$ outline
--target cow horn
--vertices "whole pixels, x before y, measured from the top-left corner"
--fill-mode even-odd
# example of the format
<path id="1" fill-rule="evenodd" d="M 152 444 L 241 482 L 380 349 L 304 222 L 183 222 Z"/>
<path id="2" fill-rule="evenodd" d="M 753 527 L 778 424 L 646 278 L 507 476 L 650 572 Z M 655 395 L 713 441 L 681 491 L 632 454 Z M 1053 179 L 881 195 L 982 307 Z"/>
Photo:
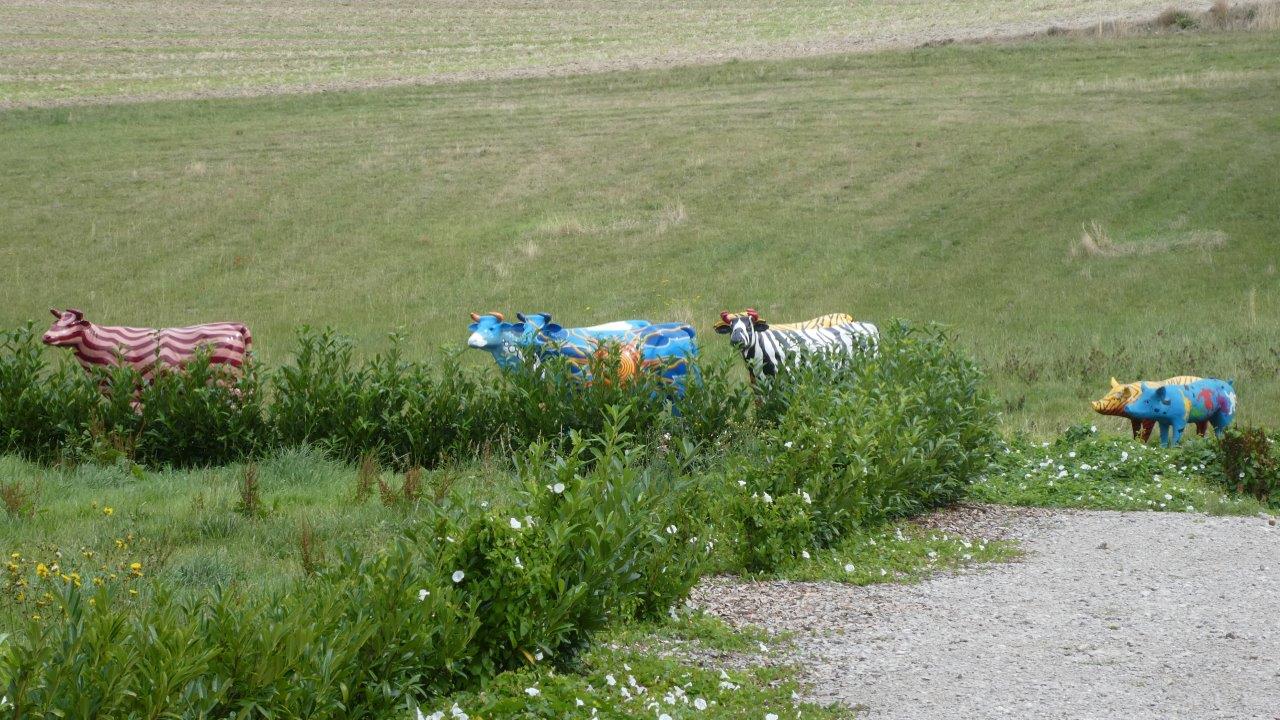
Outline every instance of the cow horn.
<path id="1" fill-rule="evenodd" d="M 759 321 L 759 316 L 756 310 L 752 308 L 748 308 L 745 312 L 753 321 Z"/>
<path id="2" fill-rule="evenodd" d="M 50 307 L 49 310 L 52 315 L 56 318 L 61 318 L 61 312 L 54 308 Z"/>
<path id="3" fill-rule="evenodd" d="M 469 315 L 472 321 L 475 322 L 479 320 L 480 319 L 480 315 L 474 312 L 470 312 Z"/>
<path id="4" fill-rule="evenodd" d="M 730 319 L 728 311 L 722 311 L 720 314 L 721 320 L 726 324 L 730 324 Z"/>
<path id="5" fill-rule="evenodd" d="M 490 314 L 495 317 L 501 322 L 506 322 L 502 313 L 496 311 L 492 311 Z"/>

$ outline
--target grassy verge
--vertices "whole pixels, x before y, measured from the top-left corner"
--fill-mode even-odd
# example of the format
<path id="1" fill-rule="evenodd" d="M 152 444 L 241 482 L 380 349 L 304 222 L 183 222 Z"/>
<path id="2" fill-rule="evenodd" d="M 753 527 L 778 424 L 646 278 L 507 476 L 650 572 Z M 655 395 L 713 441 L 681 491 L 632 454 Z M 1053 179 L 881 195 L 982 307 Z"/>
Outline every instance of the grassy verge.
<path id="1" fill-rule="evenodd" d="M 892 317 L 946 322 L 990 371 L 1009 427 L 1047 437 L 1085 419 L 1112 374 L 1125 381 L 1190 373 L 1236 379 L 1244 422 L 1280 425 L 1280 387 L 1274 369 L 1280 333 L 1273 236 L 1280 223 L 1280 127 L 1274 116 L 1280 82 L 1275 30 L 942 47 L 868 55 L 313 96 L 0 113 L 0 326 L 47 320 L 48 306 L 78 306 L 102 323 L 161 326 L 222 319 L 247 321 L 261 359 L 281 365 L 300 322 L 352 332 L 362 352 L 385 348 L 387 332 L 404 329 L 406 355 L 422 358 L 429 348 L 463 346 L 467 311 L 550 311 L 567 326 L 629 317 L 694 321 L 707 354 L 728 356 L 727 342 L 709 331 L 720 310 L 753 306 L 775 322 L 842 310 L 883 325 Z M 1071 255 L 1095 221 L 1111 244 Z"/>
<path id="2" fill-rule="evenodd" d="M 625 718 L 642 717 L 757 718 L 776 717 L 837 718 L 849 716 L 847 711 L 803 702 L 798 699 L 800 688 L 793 669 L 770 662 L 762 646 L 763 637 L 749 630 L 737 631 L 712 618 L 693 614 L 665 624 L 618 627 L 607 634 L 566 673 L 543 667 L 502 675 L 482 691 L 456 694 L 421 709 L 423 718 L 450 718 L 462 713 L 474 718 L 498 717 L 527 718 Z M 705 656 L 730 654 L 736 661 L 722 665 L 688 656 L 689 651 Z M 786 639 L 771 637 L 766 640 L 777 650 Z"/>
<path id="3" fill-rule="evenodd" d="M 1102 436 L 1092 427 L 1076 427 L 1053 442 L 1012 441 L 997 458 L 997 467 L 972 485 L 971 496 L 978 501 L 1016 505 L 1115 510 L 1143 510 L 1248 515 L 1267 510 L 1265 505 L 1254 498 L 1228 491 L 1220 479 L 1223 470 L 1214 456 L 1211 441 L 1188 440 L 1185 446 L 1171 450 L 1136 442 L 1130 439 Z"/>

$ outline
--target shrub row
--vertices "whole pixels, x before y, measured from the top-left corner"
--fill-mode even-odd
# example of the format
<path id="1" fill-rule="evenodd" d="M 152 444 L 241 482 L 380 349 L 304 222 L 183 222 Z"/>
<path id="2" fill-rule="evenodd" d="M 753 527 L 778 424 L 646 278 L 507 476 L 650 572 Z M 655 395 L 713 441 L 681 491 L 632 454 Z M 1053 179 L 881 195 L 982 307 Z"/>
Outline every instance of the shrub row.
<path id="1" fill-rule="evenodd" d="M 727 365 L 702 366 L 700 383 L 692 385 L 674 413 L 666 389 L 657 380 L 643 377 L 626 385 L 579 382 L 562 362 L 547 361 L 538 372 L 501 373 L 463 369 L 454 355 L 430 363 L 406 361 L 395 338 L 388 352 L 358 360 L 350 342 L 330 332 L 300 331 L 293 362 L 269 372 L 251 365 L 241 377 L 227 378 L 221 368 L 196 361 L 183 373 L 162 373 L 145 385 L 131 368 L 97 369 L 89 374 L 70 361 L 51 368 L 31 326 L 0 334 L 0 451 L 42 461 L 112 460 L 121 455 L 144 465 L 212 465 L 259 456 L 278 448 L 313 443 L 339 458 L 355 460 L 370 454 L 386 465 L 430 467 L 495 450 L 522 447 L 541 438 L 559 438 L 569 429 L 598 433 L 604 426 L 608 408 L 626 406 L 629 427 L 651 439 L 667 432 L 699 442 L 713 441 L 750 420 L 750 391 L 728 380 Z M 606 356 L 596 361 L 604 366 L 618 361 Z M 597 367 L 598 376 L 609 377 L 609 367 Z"/>

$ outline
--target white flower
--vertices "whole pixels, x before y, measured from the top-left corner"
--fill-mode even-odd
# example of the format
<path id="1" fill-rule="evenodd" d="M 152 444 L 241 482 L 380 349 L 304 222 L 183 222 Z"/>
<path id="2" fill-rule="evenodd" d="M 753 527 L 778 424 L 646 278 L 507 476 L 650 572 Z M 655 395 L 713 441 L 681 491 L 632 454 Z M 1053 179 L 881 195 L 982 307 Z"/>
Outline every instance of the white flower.
<path id="1" fill-rule="evenodd" d="M 1093 434 L 1098 432 L 1097 426 L 1095 425 L 1091 425 L 1090 430 Z"/>
<path id="2" fill-rule="evenodd" d="M 738 480 L 737 482 L 739 486 L 744 487 L 745 487 L 747 483 L 746 482 L 745 480 Z"/>
<path id="3" fill-rule="evenodd" d="M 461 720 L 466 720 L 468 716 L 465 712 L 462 711 L 458 704 L 454 703 L 450 711 L 451 716 L 458 718 Z"/>
<path id="4" fill-rule="evenodd" d="M 424 715 L 420 708 L 415 710 L 415 716 L 416 720 L 442 720 L 444 716 L 443 711 L 437 711 L 429 715 Z"/>
<path id="5" fill-rule="evenodd" d="M 811 496 L 806 492 L 802 491 L 802 495 L 803 499 L 806 504 L 812 504 Z"/>
<path id="6" fill-rule="evenodd" d="M 697 697 L 693 702 L 694 707 L 699 710 L 705 710 L 707 707 L 707 701 L 701 697 Z"/>
<path id="7" fill-rule="evenodd" d="M 515 555 L 514 560 L 514 566 L 519 569 L 525 569 L 519 557 Z"/>
<path id="8" fill-rule="evenodd" d="M 429 590 L 424 589 L 420 589 L 418 593 L 418 598 L 420 602 L 425 600 L 430 594 Z"/>
<path id="9" fill-rule="evenodd" d="M 581 707 L 585 705 L 584 701 L 578 698 L 575 698 L 575 704 L 577 707 Z"/>
<path id="10" fill-rule="evenodd" d="M 536 652 L 534 656 L 536 661 L 541 661 L 544 657 L 544 653 L 540 650 Z"/>
<path id="11" fill-rule="evenodd" d="M 452 579 L 454 583 L 460 583 L 464 579 L 465 575 L 464 571 L 460 570 L 456 570 L 452 575 Z"/>
<path id="12" fill-rule="evenodd" d="M 524 692 L 531 697 L 535 697 L 540 695 L 540 690 L 535 687 L 529 687 L 525 688 Z"/>
<path id="13" fill-rule="evenodd" d="M 880 574 L 882 577 L 887 575 L 888 574 L 886 569 L 882 568 L 880 570 Z"/>
<path id="14" fill-rule="evenodd" d="M 1167 502 L 1168 501 L 1173 499 L 1173 495 L 1165 493 L 1164 498 Z"/>
<path id="15" fill-rule="evenodd" d="M 522 523 L 515 518 L 510 518 L 509 523 L 510 527 L 515 530 L 520 530 L 522 527 Z"/>
<path id="16" fill-rule="evenodd" d="M 810 559 L 810 553 L 806 550 L 802 550 L 801 556 L 805 559 Z"/>
<path id="17" fill-rule="evenodd" d="M 773 502 L 773 498 L 766 492 L 764 493 L 763 494 L 763 499 L 765 503 L 771 503 Z"/>
<path id="18" fill-rule="evenodd" d="M 605 678 L 607 685 L 612 686 L 616 686 L 616 679 L 612 674 L 608 674 Z"/>
<path id="19" fill-rule="evenodd" d="M 854 571 L 856 567 L 851 563 L 846 563 L 844 566 L 844 570 L 846 573 L 850 573 Z"/>
<path id="20" fill-rule="evenodd" d="M 784 447 L 789 449 L 793 446 L 793 442 L 792 441 L 788 441 L 784 443 Z"/>
<path id="21" fill-rule="evenodd" d="M 664 530 L 669 534 L 674 535 L 678 530 L 676 526 L 672 525 L 668 525 Z"/>
<path id="22" fill-rule="evenodd" d="M 558 482 L 551 487 L 552 492 L 556 494 L 560 494 L 564 492 L 566 486 L 562 483 Z"/>
<path id="23" fill-rule="evenodd" d="M 660 715 L 659 714 L 658 720 L 672 720 L 671 716 L 668 714 L 664 713 Z"/>
<path id="24" fill-rule="evenodd" d="M 765 720 L 778 720 L 778 715 L 774 713 L 767 713 L 765 716 Z"/>
<path id="25" fill-rule="evenodd" d="M 1076 456 L 1076 452 L 1071 450 L 1068 454 L 1069 459 L 1070 458 L 1075 458 Z"/>

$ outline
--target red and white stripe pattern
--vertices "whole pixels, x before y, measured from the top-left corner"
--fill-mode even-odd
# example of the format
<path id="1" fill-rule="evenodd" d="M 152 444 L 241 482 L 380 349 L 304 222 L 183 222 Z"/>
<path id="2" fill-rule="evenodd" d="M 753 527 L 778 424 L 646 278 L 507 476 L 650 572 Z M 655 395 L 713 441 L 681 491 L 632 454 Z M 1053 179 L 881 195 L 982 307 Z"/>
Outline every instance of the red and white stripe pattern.
<path id="1" fill-rule="evenodd" d="M 229 322 L 212 323 L 185 327 L 160 329 L 97 325 L 85 320 L 81 311 L 72 309 L 61 311 L 51 309 L 57 320 L 42 338 L 44 343 L 53 346 L 73 348 L 77 359 L 86 370 L 102 366 L 113 367 L 125 364 L 134 367 L 148 382 L 160 367 L 179 368 L 189 362 L 203 349 L 210 353 L 210 363 L 229 366 L 235 374 L 243 367 L 252 341 L 248 327 L 241 323 Z"/>

